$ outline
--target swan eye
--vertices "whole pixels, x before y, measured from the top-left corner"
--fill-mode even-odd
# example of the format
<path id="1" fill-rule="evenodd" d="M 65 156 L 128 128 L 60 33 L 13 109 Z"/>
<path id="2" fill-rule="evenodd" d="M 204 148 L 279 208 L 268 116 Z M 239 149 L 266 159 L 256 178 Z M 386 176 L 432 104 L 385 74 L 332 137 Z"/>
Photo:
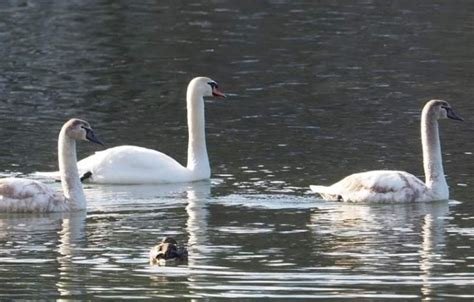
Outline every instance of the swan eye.
<path id="1" fill-rule="evenodd" d="M 218 88 L 218 84 L 215 82 L 208 82 L 209 85 L 214 89 Z"/>

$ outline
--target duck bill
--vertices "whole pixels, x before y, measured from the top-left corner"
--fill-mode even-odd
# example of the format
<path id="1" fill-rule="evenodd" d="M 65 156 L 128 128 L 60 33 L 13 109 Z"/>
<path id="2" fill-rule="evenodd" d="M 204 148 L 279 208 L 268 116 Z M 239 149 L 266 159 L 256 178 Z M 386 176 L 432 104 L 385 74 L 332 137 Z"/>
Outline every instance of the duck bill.
<path id="1" fill-rule="evenodd" d="M 217 88 L 213 88 L 212 92 L 213 96 L 222 98 L 226 98 L 226 95 Z"/>

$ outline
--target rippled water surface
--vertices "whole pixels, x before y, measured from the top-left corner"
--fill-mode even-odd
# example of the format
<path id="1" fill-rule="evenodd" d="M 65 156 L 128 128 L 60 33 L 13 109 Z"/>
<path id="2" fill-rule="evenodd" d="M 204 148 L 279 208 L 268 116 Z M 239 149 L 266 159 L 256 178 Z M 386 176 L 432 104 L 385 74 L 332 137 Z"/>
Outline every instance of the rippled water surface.
<path id="1" fill-rule="evenodd" d="M 421 300 L 474 299 L 474 252 L 473 159 L 474 5 L 471 1 L 411 3 L 324 1 L 53 1 L 13 0 L 0 2 L 0 141 L 1 176 L 23 175 L 57 168 L 56 139 L 61 124 L 71 116 L 88 119 L 107 145 L 132 144 L 158 149 L 185 163 L 187 142 L 185 88 L 192 77 L 205 74 L 218 81 L 229 97 L 225 100 L 209 100 L 206 104 L 207 140 L 213 175 L 211 182 L 156 186 L 86 186 L 88 213 L 60 214 L 0 214 L 0 299 L 159 299 L 237 298 L 244 301 L 260 298 L 300 299 Z M 355 205 L 326 202 L 309 193 L 308 184 L 329 184 L 351 173 L 372 169 L 402 169 L 422 177 L 419 119 L 421 107 L 430 98 L 447 99 L 466 120 L 440 122 L 445 170 L 451 193 L 451 201 L 410 205 Z M 189 248 L 188 265 L 149 266 L 148 249 L 165 236 L 172 236 Z M 78 151 L 80 158 L 97 150 L 96 146 L 81 144 Z"/>

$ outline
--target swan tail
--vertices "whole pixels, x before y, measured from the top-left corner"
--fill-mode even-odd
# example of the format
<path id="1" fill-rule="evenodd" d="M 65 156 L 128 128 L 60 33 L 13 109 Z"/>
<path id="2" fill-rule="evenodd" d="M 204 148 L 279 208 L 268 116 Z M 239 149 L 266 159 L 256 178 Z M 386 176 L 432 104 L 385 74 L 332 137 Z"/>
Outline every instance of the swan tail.
<path id="1" fill-rule="evenodd" d="M 323 199 L 328 200 L 334 200 L 341 201 L 342 197 L 339 193 L 334 191 L 332 187 L 328 186 L 314 185 L 310 185 L 310 189 L 315 193 L 319 194 Z"/>

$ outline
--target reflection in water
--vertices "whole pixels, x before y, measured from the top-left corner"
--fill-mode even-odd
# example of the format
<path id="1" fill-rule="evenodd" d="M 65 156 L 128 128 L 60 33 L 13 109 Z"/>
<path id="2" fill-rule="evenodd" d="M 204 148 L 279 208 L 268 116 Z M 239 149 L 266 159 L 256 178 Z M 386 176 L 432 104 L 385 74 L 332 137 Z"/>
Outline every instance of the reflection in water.
<path id="1" fill-rule="evenodd" d="M 55 296 L 53 292 L 57 292 L 60 296 L 80 295 L 85 293 L 85 287 L 78 285 L 77 268 L 73 266 L 72 259 L 79 249 L 85 247 L 85 223 L 86 215 L 85 211 L 68 213 L 26 214 L 3 214 L 0 218 L 0 241 L 2 245 L 2 251 L 10 255 L 12 259 L 2 258 L 4 264 L 10 262 L 24 268 L 17 270 L 28 274 L 21 281 L 26 285 L 30 283 L 29 278 L 37 279 L 28 273 L 31 269 L 36 267 L 35 263 L 45 262 L 45 267 L 38 272 L 42 281 L 56 279 L 55 285 L 52 289 L 45 285 L 41 286 L 41 290 L 37 297 L 41 296 L 40 293 Z M 15 246 L 12 250 L 5 249 L 10 245 Z M 9 278 L 9 273 L 4 277 Z M 14 287 L 9 290 L 15 291 Z"/>
<path id="2" fill-rule="evenodd" d="M 434 266 L 444 259 L 445 226 L 449 213 L 448 201 L 441 202 L 391 205 L 357 205 L 341 203 L 334 203 L 324 204 L 319 211 L 312 215 L 311 227 L 316 236 L 324 236 L 331 242 L 330 250 L 325 253 L 333 258 L 337 267 L 349 269 L 364 267 L 368 275 L 372 270 L 381 272 L 391 270 L 395 267 L 401 265 L 410 268 L 415 262 L 418 267 L 421 284 L 421 293 L 423 298 L 428 300 L 435 296 L 433 285 Z M 406 277 L 402 271 L 392 276 L 401 282 Z M 413 284 L 417 283 L 417 279 L 412 279 Z M 380 276 L 381 282 L 386 276 Z M 417 243 L 419 237 L 422 241 Z"/>
<path id="3" fill-rule="evenodd" d="M 72 262 L 75 257 L 77 257 L 80 250 L 87 247 L 86 235 L 86 212 L 84 211 L 69 213 L 62 221 L 62 228 L 59 233 L 60 237 L 58 250 L 59 254 L 57 258 L 58 264 L 59 280 L 56 285 L 59 293 L 61 297 L 83 296 L 86 292 L 86 288 L 76 276 L 77 272 Z"/>
<path id="4" fill-rule="evenodd" d="M 192 291 L 197 287 L 195 283 L 199 280 L 194 274 L 193 268 L 203 266 L 206 261 L 206 252 L 210 244 L 208 234 L 208 220 L 209 212 L 207 208 L 210 195 L 210 186 L 200 186 L 188 191 L 187 200 L 186 212 L 188 216 L 186 222 L 186 230 L 188 234 L 188 250 L 189 254 L 188 259 L 188 264 L 190 269 L 189 273 L 187 286 Z M 195 275 L 200 275 L 197 271 Z"/>
<path id="5" fill-rule="evenodd" d="M 439 264 L 445 255 L 444 250 L 445 246 L 446 220 L 449 214 L 448 203 L 432 203 L 434 204 L 425 205 L 430 207 L 431 211 L 427 212 L 423 217 L 422 236 L 422 242 L 420 250 L 420 267 L 422 283 L 421 292 L 423 300 L 432 300 L 435 296 L 432 277 L 435 275 L 433 271 L 436 264 Z"/>
<path id="6" fill-rule="evenodd" d="M 208 218 L 209 212 L 207 208 L 207 203 L 210 196 L 210 186 L 198 185 L 187 191 L 187 201 L 186 212 L 188 216 L 186 223 L 186 230 L 188 234 L 188 245 L 189 257 L 188 262 L 190 267 L 204 264 L 199 261 L 206 258 L 205 255 L 209 244 L 208 239 Z"/>
<path id="7" fill-rule="evenodd" d="M 199 181 L 201 182 L 183 183 L 162 184 L 128 185 L 86 185 L 86 186 L 94 197 L 94 199 L 103 199 L 108 200 L 112 199 L 118 201 L 125 199 L 135 199 L 143 202 L 152 199 L 162 197 L 172 197 L 181 196 L 185 197 L 190 194 L 188 193 L 196 191 L 198 195 L 200 191 L 205 190 L 201 188 L 207 188 L 209 195 L 210 191 L 210 181 Z"/>
<path id="8" fill-rule="evenodd" d="M 208 240 L 207 225 L 208 214 L 207 203 L 210 197 L 211 185 L 210 181 L 201 181 L 192 183 L 180 184 L 174 184 L 170 186 L 165 186 L 160 189 L 160 193 L 166 195 L 171 193 L 182 192 L 186 192 L 186 200 L 187 204 L 185 208 L 187 216 L 186 223 L 186 230 L 188 238 L 187 249 L 188 247 L 188 260 L 185 266 L 181 266 L 175 267 L 171 266 L 154 268 L 150 277 L 153 285 L 158 286 L 169 283 L 173 281 L 169 276 L 180 275 L 184 274 L 188 280 L 187 286 L 191 288 L 194 281 L 192 268 L 203 265 L 201 260 L 206 258 L 206 248 L 209 244 Z"/>

